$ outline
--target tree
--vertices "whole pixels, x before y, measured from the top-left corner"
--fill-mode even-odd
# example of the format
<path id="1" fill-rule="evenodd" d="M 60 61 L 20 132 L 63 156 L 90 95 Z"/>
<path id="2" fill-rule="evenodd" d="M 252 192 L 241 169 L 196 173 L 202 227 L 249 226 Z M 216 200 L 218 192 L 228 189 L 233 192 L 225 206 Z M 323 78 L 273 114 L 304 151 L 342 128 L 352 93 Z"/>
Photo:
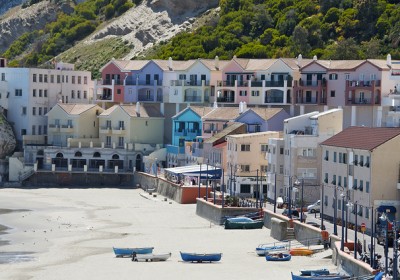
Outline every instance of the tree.
<path id="1" fill-rule="evenodd" d="M 308 41 L 309 34 L 307 30 L 303 27 L 299 25 L 295 27 L 292 38 L 293 43 L 292 48 L 292 52 L 296 54 L 301 54 L 304 56 L 308 56 L 309 52 L 311 51 L 311 47 Z"/>

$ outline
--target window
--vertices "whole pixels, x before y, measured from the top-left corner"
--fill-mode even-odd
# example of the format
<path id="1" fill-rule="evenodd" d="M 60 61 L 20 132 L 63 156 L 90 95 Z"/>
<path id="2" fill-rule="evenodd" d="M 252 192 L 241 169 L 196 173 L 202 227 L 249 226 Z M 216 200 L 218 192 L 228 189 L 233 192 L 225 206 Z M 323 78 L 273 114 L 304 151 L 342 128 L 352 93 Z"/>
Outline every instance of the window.
<path id="1" fill-rule="evenodd" d="M 111 146 L 111 136 L 106 136 L 106 146 L 109 147 Z"/>
<path id="2" fill-rule="evenodd" d="M 363 180 L 360 180 L 359 190 L 362 191 L 363 191 Z"/>
<path id="3" fill-rule="evenodd" d="M 278 174 L 283 174 L 284 172 L 284 166 L 282 165 L 279 166 L 279 171 L 280 173 Z"/>
<path id="4" fill-rule="evenodd" d="M 79 89 L 77 92 L 77 98 L 80 99 L 81 99 L 81 95 Z"/>
<path id="5" fill-rule="evenodd" d="M 259 91 L 257 90 L 253 90 L 252 92 L 251 90 L 251 95 L 254 96 L 259 96 Z"/>
<path id="6" fill-rule="evenodd" d="M 337 152 L 334 152 L 333 155 L 333 162 L 337 162 Z"/>
<path id="7" fill-rule="evenodd" d="M 22 96 L 22 89 L 15 89 L 15 96 Z"/>
<path id="8" fill-rule="evenodd" d="M 57 83 L 60 83 L 61 82 L 60 77 L 60 75 L 57 75 Z"/>
<path id="9" fill-rule="evenodd" d="M 242 193 L 246 193 L 250 194 L 251 190 L 251 185 L 247 184 L 243 184 L 241 185 L 240 186 L 240 192 Z"/>
<path id="10" fill-rule="evenodd" d="M 331 183 L 334 185 L 336 185 L 336 175 L 333 175 L 333 179 Z"/>
<path id="11" fill-rule="evenodd" d="M 43 92 L 42 89 L 39 89 L 39 97 L 42 97 L 43 96 Z"/>
<path id="12" fill-rule="evenodd" d="M 261 165 L 260 167 L 261 173 L 266 173 L 268 169 L 268 166 L 266 165 Z"/>
<path id="13" fill-rule="evenodd" d="M 71 92 L 71 98 L 74 99 L 75 97 L 75 93 L 73 89 Z"/>
<path id="14" fill-rule="evenodd" d="M 338 178 L 338 186 L 342 186 L 342 176 L 339 175 Z"/>
<path id="15" fill-rule="evenodd" d="M 32 110 L 32 115 L 36 115 L 36 107 L 33 107 Z"/>
<path id="16" fill-rule="evenodd" d="M 81 76 L 78 76 L 78 84 L 81 84 Z"/>
<path id="17" fill-rule="evenodd" d="M 22 107 L 22 115 L 26 115 L 27 113 L 27 107 Z"/>
<path id="18" fill-rule="evenodd" d="M 333 90 L 331 90 L 330 95 L 331 97 L 335 97 L 335 91 Z"/>
<path id="19" fill-rule="evenodd" d="M 44 83 L 48 83 L 48 76 L 46 73 L 44 76 Z"/>
<path id="20" fill-rule="evenodd" d="M 241 151 L 250 151 L 250 145 L 248 144 L 241 144 Z"/>
<path id="21" fill-rule="evenodd" d="M 357 181 L 358 183 L 357 179 L 354 179 L 353 182 L 353 189 L 356 190 L 357 188 Z"/>
<path id="22" fill-rule="evenodd" d="M 325 183 L 328 183 L 328 175 L 329 177 L 328 173 L 325 173 L 324 180 Z"/>
<path id="23" fill-rule="evenodd" d="M 241 172 L 250 172 L 250 165 L 241 165 Z"/>
<path id="24" fill-rule="evenodd" d="M 47 89 L 46 89 L 42 92 L 44 92 L 44 97 L 47 98 Z"/>
<path id="25" fill-rule="evenodd" d="M 240 92 L 239 90 L 239 95 L 242 96 L 247 96 L 247 91 L 245 90 L 241 90 Z"/>
<path id="26" fill-rule="evenodd" d="M 124 145 L 124 137 L 118 137 L 118 145 L 119 147 L 123 147 Z"/>
<path id="27" fill-rule="evenodd" d="M 330 74 L 329 75 L 329 80 L 337 80 L 338 78 L 338 74 L 334 73 Z"/>
<path id="28" fill-rule="evenodd" d="M 358 214 L 361 218 L 363 215 L 363 206 L 359 205 L 358 208 Z"/>
<path id="29" fill-rule="evenodd" d="M 360 162 L 359 163 L 361 167 L 364 165 L 364 157 L 362 154 L 360 157 Z"/>
<path id="30" fill-rule="evenodd" d="M 32 125 L 32 135 L 36 135 L 36 126 L 34 125 Z"/>
<path id="31" fill-rule="evenodd" d="M 186 75 L 184 74 L 180 74 L 179 76 L 179 80 L 186 80 Z"/>
<path id="32" fill-rule="evenodd" d="M 343 163 L 346 164 L 347 164 L 347 153 L 343 153 Z"/>
<path id="33" fill-rule="evenodd" d="M 39 82 L 42 83 L 43 81 L 43 74 L 39 74 Z"/>
<path id="34" fill-rule="evenodd" d="M 346 188 L 347 188 L 347 177 L 344 176 L 343 179 L 343 187 Z"/>
<path id="35" fill-rule="evenodd" d="M 21 129 L 21 135 L 26 135 L 27 134 L 26 129 Z"/>
<path id="36" fill-rule="evenodd" d="M 71 79 L 71 83 L 74 84 L 75 84 L 75 76 L 72 76 Z"/>
<path id="37" fill-rule="evenodd" d="M 38 135 L 42 135 L 42 127 L 40 124 L 38 127 Z"/>
<path id="38" fill-rule="evenodd" d="M 45 112 L 43 112 L 45 116 L 47 113 L 47 107 L 44 107 L 43 110 Z"/>
<path id="39" fill-rule="evenodd" d="M 87 84 L 88 79 L 87 76 L 84 76 L 84 84 Z"/>
<path id="40" fill-rule="evenodd" d="M 358 155 L 354 155 L 354 163 L 353 161 L 354 165 L 358 165 Z"/>
<path id="41" fill-rule="evenodd" d="M 33 89 L 32 96 L 35 97 L 36 97 L 36 89 Z"/>
<path id="42" fill-rule="evenodd" d="M 350 80 L 350 74 L 349 73 L 345 73 L 345 79 L 346 81 Z"/>
<path id="43" fill-rule="evenodd" d="M 119 126 L 120 130 L 123 130 L 124 128 L 124 121 L 119 121 Z"/>
<path id="44" fill-rule="evenodd" d="M 329 151 L 325 151 L 325 156 L 324 160 L 327 161 L 329 160 Z"/>
<path id="45" fill-rule="evenodd" d="M 41 116 L 42 114 L 42 107 L 39 107 L 38 110 L 38 115 Z"/>
<path id="46" fill-rule="evenodd" d="M 368 219 L 369 219 L 369 211 L 370 210 L 366 209 L 365 214 L 365 218 Z"/>
<path id="47" fill-rule="evenodd" d="M 1 81 L 5 81 L 5 73 L 1 73 Z"/>
<path id="48" fill-rule="evenodd" d="M 370 158 L 371 157 L 367 156 L 366 157 L 365 167 L 369 168 L 370 166 Z"/>
<path id="49" fill-rule="evenodd" d="M 107 129 L 111 129 L 111 120 L 106 120 L 106 127 Z"/>
<path id="50" fill-rule="evenodd" d="M 86 99 L 87 99 L 87 91 L 84 91 L 83 94 L 84 95 L 83 98 Z"/>
<path id="51" fill-rule="evenodd" d="M 121 93 L 121 89 L 118 88 L 117 90 L 117 94 L 120 95 Z"/>
<path id="52" fill-rule="evenodd" d="M 43 126 L 43 134 L 46 135 L 47 135 L 47 126 L 45 126 L 47 125 Z"/>
<path id="53" fill-rule="evenodd" d="M 261 144 L 261 152 L 267 152 L 268 150 L 268 144 Z"/>
<path id="54" fill-rule="evenodd" d="M 52 75 L 54 74 L 50 75 L 50 82 L 53 83 L 54 83 L 54 75 Z"/>
<path id="55" fill-rule="evenodd" d="M 32 79 L 33 82 L 37 82 L 37 75 L 35 74 L 33 74 Z"/>

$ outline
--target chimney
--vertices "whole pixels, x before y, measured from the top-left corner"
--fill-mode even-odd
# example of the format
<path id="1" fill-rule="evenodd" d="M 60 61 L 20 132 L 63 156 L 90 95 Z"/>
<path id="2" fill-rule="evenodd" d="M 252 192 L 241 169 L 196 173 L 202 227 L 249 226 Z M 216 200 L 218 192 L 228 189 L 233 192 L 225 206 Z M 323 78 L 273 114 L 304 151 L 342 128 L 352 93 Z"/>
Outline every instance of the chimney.
<path id="1" fill-rule="evenodd" d="M 240 102 L 239 105 L 239 114 L 242 114 L 243 112 L 243 102 Z"/>
<path id="2" fill-rule="evenodd" d="M 218 108 L 217 101 L 214 101 L 213 106 L 214 109 Z"/>
<path id="3" fill-rule="evenodd" d="M 219 70 L 219 58 L 220 57 L 216 56 L 215 57 L 214 65 L 217 70 Z"/>
<path id="4" fill-rule="evenodd" d="M 317 56 L 315 54 L 313 57 L 314 62 L 315 61 L 317 61 Z"/>
<path id="5" fill-rule="evenodd" d="M 242 107 L 243 105 L 243 112 L 247 110 L 247 103 L 245 102 L 244 101 Z"/>
<path id="6" fill-rule="evenodd" d="M 169 70 L 173 70 L 173 62 L 172 57 L 169 57 L 168 62 L 168 66 Z"/>
<path id="7" fill-rule="evenodd" d="M 302 65 L 302 56 L 303 55 L 299 54 L 297 60 L 297 64 L 300 68 Z"/>
<path id="8" fill-rule="evenodd" d="M 390 68 L 392 64 L 391 61 L 391 56 L 389 53 L 387 56 L 387 64 Z"/>
<path id="9" fill-rule="evenodd" d="M 140 102 L 137 102 L 136 105 L 136 112 L 139 117 L 140 117 Z"/>

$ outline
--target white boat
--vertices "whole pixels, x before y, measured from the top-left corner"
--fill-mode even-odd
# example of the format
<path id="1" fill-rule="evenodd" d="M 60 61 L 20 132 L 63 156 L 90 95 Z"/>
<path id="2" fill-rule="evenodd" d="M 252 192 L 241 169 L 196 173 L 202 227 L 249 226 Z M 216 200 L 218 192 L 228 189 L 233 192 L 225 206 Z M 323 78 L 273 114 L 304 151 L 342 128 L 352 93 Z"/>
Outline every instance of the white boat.
<path id="1" fill-rule="evenodd" d="M 133 254 L 132 259 L 132 261 L 144 261 L 148 262 L 149 261 L 153 262 L 160 261 L 165 261 L 169 258 L 171 257 L 171 253 L 160 253 L 158 254 L 150 253 L 148 254 Z"/>

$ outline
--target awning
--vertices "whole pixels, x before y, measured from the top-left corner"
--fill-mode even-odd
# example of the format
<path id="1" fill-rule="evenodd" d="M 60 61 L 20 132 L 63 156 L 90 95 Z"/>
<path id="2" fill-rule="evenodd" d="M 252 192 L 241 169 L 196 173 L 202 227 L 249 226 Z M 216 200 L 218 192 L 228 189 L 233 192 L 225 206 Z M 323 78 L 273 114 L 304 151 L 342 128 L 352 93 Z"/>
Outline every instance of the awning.
<path id="1" fill-rule="evenodd" d="M 377 210 L 379 212 L 384 213 L 382 212 L 387 213 L 396 213 L 396 208 L 394 206 L 390 206 L 382 205 L 378 207 Z"/>
<path id="2" fill-rule="evenodd" d="M 210 166 L 212 165 L 203 164 L 201 165 L 196 165 L 168 168 L 164 169 L 164 171 L 167 177 L 170 176 L 174 175 L 179 177 L 180 176 L 189 176 L 198 177 L 200 172 L 202 177 L 207 178 L 206 176 L 217 179 L 221 178 L 222 174 L 222 169 L 218 167 Z"/>

